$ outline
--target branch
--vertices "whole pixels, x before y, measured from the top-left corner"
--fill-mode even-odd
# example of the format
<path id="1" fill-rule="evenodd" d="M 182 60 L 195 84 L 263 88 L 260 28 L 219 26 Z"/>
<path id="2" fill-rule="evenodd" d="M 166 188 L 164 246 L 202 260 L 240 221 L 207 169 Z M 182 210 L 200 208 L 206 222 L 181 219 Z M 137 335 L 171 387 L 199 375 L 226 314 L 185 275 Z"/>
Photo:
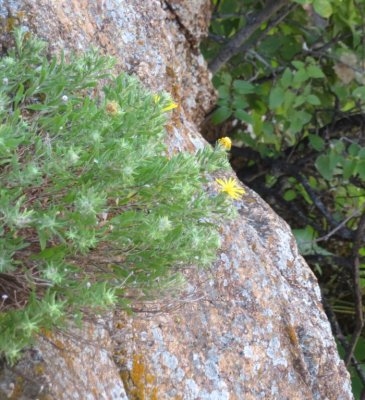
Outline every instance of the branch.
<path id="1" fill-rule="evenodd" d="M 243 13 L 226 13 L 224 14 L 220 14 L 212 15 L 212 18 L 210 18 L 214 20 L 217 19 L 222 19 L 239 18 L 244 17 L 247 15 Z"/>
<path id="2" fill-rule="evenodd" d="M 239 156 L 244 157 L 244 158 L 249 160 L 260 161 L 261 159 L 260 153 L 250 148 L 246 147 L 244 147 L 232 146 L 230 152 L 231 155 L 235 157 Z"/>
<path id="3" fill-rule="evenodd" d="M 324 216 L 328 222 L 333 228 L 337 228 L 338 222 L 333 218 L 331 214 L 327 209 L 322 201 L 312 188 L 306 178 L 300 174 L 294 173 L 293 175 L 302 185 L 306 191 L 316 207 L 320 212 Z M 353 237 L 353 232 L 343 227 L 341 227 L 338 231 L 346 235 L 349 239 Z"/>
<path id="4" fill-rule="evenodd" d="M 244 52 L 248 51 L 251 47 L 256 46 L 271 30 L 273 28 L 276 26 L 285 19 L 288 14 L 295 9 L 298 5 L 293 3 L 287 7 L 274 19 L 270 21 L 265 29 L 256 37 L 254 41 L 247 41 L 238 49 L 237 53 L 240 52 Z M 274 69 L 270 67 L 270 71 L 271 70 L 275 73 L 276 70 L 285 69 L 285 67 L 283 66 L 275 69 Z"/>
<path id="5" fill-rule="evenodd" d="M 320 128 L 316 130 L 311 131 L 311 133 L 318 133 L 319 136 L 324 137 L 335 138 L 335 134 L 343 132 L 350 132 L 354 127 L 364 129 L 365 125 L 365 113 L 359 113 L 345 116 Z"/>
<path id="6" fill-rule="evenodd" d="M 334 255 L 310 254 L 312 255 L 306 255 L 304 256 L 305 260 L 309 263 L 325 263 L 329 265 L 331 265 L 335 264 L 348 270 L 348 271 L 352 271 L 352 264 L 350 260 L 348 258 Z"/>
<path id="7" fill-rule="evenodd" d="M 310 242 L 316 243 L 322 241 L 326 241 L 332 237 L 335 233 L 346 225 L 348 221 L 352 219 L 353 218 L 357 217 L 360 215 L 358 211 L 356 211 L 346 218 L 339 224 L 333 229 L 325 235 L 318 238 Z"/>
<path id="8" fill-rule="evenodd" d="M 268 0 L 264 9 L 259 12 L 249 19 L 246 25 L 229 41 L 225 47 L 223 47 L 216 57 L 213 59 L 209 65 L 209 69 L 215 74 L 229 59 L 240 51 L 240 48 L 249 38 L 263 23 L 267 21 L 278 11 L 288 3 L 288 0 Z"/>
<path id="9" fill-rule="evenodd" d="M 345 357 L 345 363 L 347 367 L 350 362 L 358 340 L 361 334 L 362 330 L 364 326 L 364 318 L 362 306 L 362 293 L 360 281 L 360 265 L 359 252 L 362 246 L 364 241 L 365 227 L 365 210 L 360 219 L 354 242 L 352 254 L 353 258 L 353 275 L 355 294 L 355 327 L 348 350 Z"/>

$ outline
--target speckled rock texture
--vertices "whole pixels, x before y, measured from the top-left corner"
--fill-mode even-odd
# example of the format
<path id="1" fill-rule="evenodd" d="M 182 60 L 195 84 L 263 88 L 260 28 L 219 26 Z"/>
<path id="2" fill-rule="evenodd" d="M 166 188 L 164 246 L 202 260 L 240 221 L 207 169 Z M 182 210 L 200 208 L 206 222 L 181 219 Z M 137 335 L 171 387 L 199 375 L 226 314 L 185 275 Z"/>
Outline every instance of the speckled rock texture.
<path id="1" fill-rule="evenodd" d="M 33 349 L 25 352 L 23 360 L 13 369 L 0 365 L 0 399 L 22 399 L 169 400 L 240 400 L 274 399 L 281 400 L 341 400 L 352 399 L 349 376 L 337 352 L 328 321 L 323 311 L 316 279 L 298 252 L 297 246 L 288 226 L 253 192 L 247 189 L 247 193 L 238 205 L 240 218 L 221 227 L 222 245 L 215 264 L 205 271 L 188 270 L 189 285 L 183 300 L 165 299 L 159 303 L 139 304 L 140 311 L 133 316 L 122 315 L 104 316 L 103 320 L 87 323 L 81 331 L 72 327 L 68 333 L 55 332 L 42 337 Z M 205 144 L 197 127 L 215 99 L 206 65 L 199 51 L 199 42 L 206 33 L 210 10 L 209 0 L 0 0 L 0 44 L 6 49 L 10 27 L 21 24 L 50 42 L 50 51 L 56 52 L 61 49 L 81 51 L 93 44 L 118 58 L 118 68 L 137 74 L 149 89 L 169 91 L 179 104 L 167 126 L 170 152 L 184 150 L 193 151 Z"/>

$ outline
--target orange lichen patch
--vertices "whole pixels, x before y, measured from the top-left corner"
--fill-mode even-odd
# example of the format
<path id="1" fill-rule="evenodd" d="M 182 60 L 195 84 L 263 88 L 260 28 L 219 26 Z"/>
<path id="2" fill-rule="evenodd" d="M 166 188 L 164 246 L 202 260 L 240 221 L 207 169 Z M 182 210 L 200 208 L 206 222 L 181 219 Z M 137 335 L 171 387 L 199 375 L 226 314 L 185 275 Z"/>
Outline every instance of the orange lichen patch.
<path id="1" fill-rule="evenodd" d="M 69 355 L 65 354 L 64 356 L 64 360 L 67 366 L 67 367 L 69 370 L 73 370 L 74 368 L 74 359 L 71 354 Z"/>
<path id="2" fill-rule="evenodd" d="M 131 377 L 133 381 L 133 383 L 137 386 L 139 386 L 145 374 L 145 366 L 143 362 L 143 357 L 144 356 L 135 354 L 133 357 L 133 364 L 131 373 Z"/>
<path id="3" fill-rule="evenodd" d="M 297 335 L 295 329 L 292 325 L 287 325 L 287 329 L 288 335 L 292 344 L 296 347 L 298 347 L 299 343 Z"/>
<path id="4" fill-rule="evenodd" d="M 38 399 L 39 400 L 52 400 L 54 399 L 50 396 L 52 395 L 47 394 L 43 394 L 37 397 Z"/>
<path id="5" fill-rule="evenodd" d="M 123 382 L 124 386 L 129 398 L 132 400 L 158 400 L 158 388 L 155 386 L 153 386 L 156 380 L 155 376 L 147 372 L 146 366 L 145 364 L 143 355 L 135 354 L 133 357 L 132 370 L 128 371 L 124 369 L 120 372 L 120 376 Z"/>
<path id="6" fill-rule="evenodd" d="M 173 134 L 174 130 L 174 126 L 171 125 L 171 124 L 167 124 L 166 123 L 165 128 L 169 134 Z"/>
<path id="7" fill-rule="evenodd" d="M 152 391 L 150 399 L 153 400 L 158 400 L 158 393 L 157 388 L 154 388 Z"/>
<path id="8" fill-rule="evenodd" d="M 65 350 L 65 346 L 63 342 L 58 339 L 55 339 L 53 342 L 54 345 L 60 350 Z"/>
<path id="9" fill-rule="evenodd" d="M 52 339 L 52 333 L 51 331 L 44 328 L 41 328 L 40 331 L 40 333 L 44 336 L 49 339 Z"/>
<path id="10" fill-rule="evenodd" d="M 166 74 L 170 77 L 175 79 L 176 78 L 176 74 L 173 68 L 169 66 L 166 66 Z"/>

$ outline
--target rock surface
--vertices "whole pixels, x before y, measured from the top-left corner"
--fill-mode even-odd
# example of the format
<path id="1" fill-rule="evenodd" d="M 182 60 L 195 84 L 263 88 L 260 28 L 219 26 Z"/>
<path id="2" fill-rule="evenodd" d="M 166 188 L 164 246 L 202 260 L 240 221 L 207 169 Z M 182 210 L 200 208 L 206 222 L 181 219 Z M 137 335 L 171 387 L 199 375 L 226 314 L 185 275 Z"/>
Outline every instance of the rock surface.
<path id="1" fill-rule="evenodd" d="M 238 205 L 240 218 L 221 227 L 222 245 L 217 262 L 207 271 L 188 271 L 190 285 L 184 300 L 140 305 L 143 309 L 133 316 L 119 315 L 104 319 L 103 323 L 88 323 L 81 332 L 76 329 L 43 337 L 34 349 L 26 352 L 22 361 L 13 369 L 2 366 L 0 370 L 0 399 L 137 399 L 213 400 L 264 399 L 293 400 L 318 399 L 341 400 L 352 399 L 349 376 L 337 352 L 328 321 L 323 311 L 316 279 L 300 255 L 289 227 L 253 192 L 247 189 L 247 193 Z M 0 0 L 0 45 L 6 47 L 10 27 L 21 24 L 50 42 L 52 53 L 61 49 L 82 51 L 93 44 L 118 58 L 118 67 L 138 75 L 150 89 L 169 91 L 179 105 L 167 127 L 169 148 L 172 152 L 183 150 L 193 151 L 205 144 L 196 127 L 215 100 L 206 65 L 198 49 L 199 42 L 206 32 L 209 19 L 209 0 L 94 0 Z"/>

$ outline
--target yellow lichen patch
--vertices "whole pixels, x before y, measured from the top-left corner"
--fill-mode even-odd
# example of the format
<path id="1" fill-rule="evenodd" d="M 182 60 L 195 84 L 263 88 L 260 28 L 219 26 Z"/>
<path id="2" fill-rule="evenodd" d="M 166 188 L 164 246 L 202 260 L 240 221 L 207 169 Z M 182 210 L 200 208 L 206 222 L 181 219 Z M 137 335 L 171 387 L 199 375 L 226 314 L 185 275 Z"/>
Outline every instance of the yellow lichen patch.
<path id="1" fill-rule="evenodd" d="M 154 383 L 156 379 L 155 376 L 154 376 L 150 374 L 146 374 L 146 381 L 148 384 L 152 384 Z"/>
<path id="2" fill-rule="evenodd" d="M 34 371 L 36 375 L 43 375 L 45 371 L 45 366 L 42 364 L 37 364 L 36 366 L 35 364 Z"/>

